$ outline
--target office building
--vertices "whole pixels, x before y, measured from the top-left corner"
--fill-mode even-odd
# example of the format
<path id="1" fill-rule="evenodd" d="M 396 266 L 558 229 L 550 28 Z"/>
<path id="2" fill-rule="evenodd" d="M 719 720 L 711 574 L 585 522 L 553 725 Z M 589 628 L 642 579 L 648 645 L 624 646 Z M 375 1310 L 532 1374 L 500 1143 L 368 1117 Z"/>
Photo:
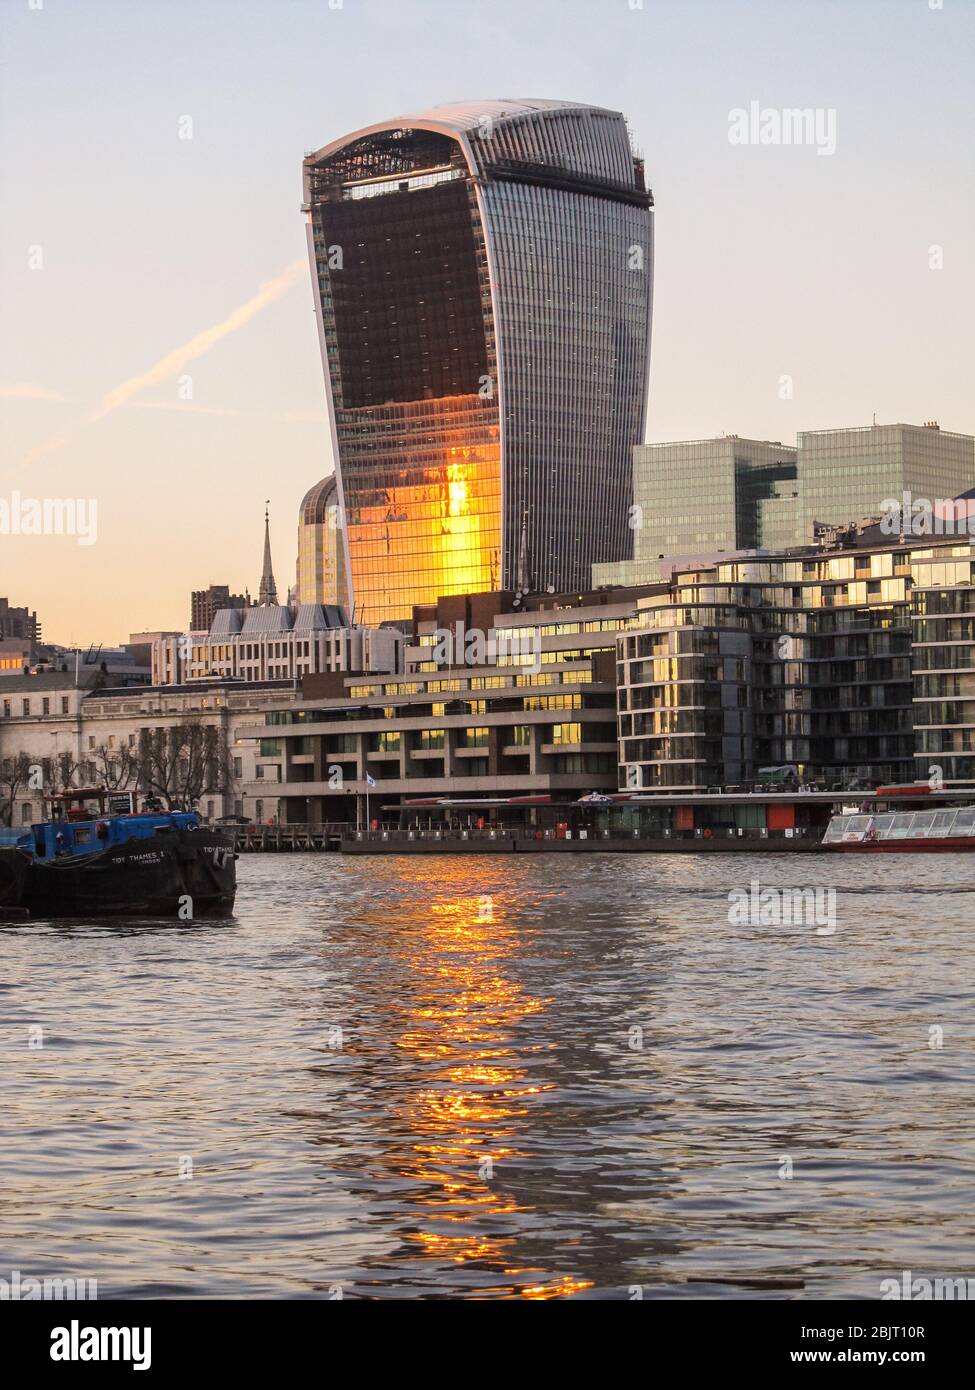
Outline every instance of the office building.
<path id="1" fill-rule="evenodd" d="M 699 556 L 795 543 L 796 449 L 777 442 L 751 440 L 732 435 L 713 439 L 637 446 L 633 451 L 633 557 L 621 564 L 593 566 L 592 582 L 596 585 L 646 583 L 661 578 L 660 558 Z"/>
<path id="2" fill-rule="evenodd" d="M 954 499 L 975 486 L 975 437 L 942 430 L 935 421 L 923 425 L 895 424 L 800 432 L 798 438 L 800 496 L 799 543 L 809 543 L 814 521 L 843 526 L 859 518 L 881 516 L 890 500 L 901 500 L 903 493 L 932 502 Z"/>
<path id="3" fill-rule="evenodd" d="M 588 587 L 592 562 L 620 561 L 630 555 L 631 446 L 644 438 L 653 274 L 652 202 L 622 114 L 554 100 L 465 102 L 384 121 L 332 142 L 304 160 L 305 209 L 351 600 L 365 623 L 408 619 L 414 604 L 482 590 Z"/>

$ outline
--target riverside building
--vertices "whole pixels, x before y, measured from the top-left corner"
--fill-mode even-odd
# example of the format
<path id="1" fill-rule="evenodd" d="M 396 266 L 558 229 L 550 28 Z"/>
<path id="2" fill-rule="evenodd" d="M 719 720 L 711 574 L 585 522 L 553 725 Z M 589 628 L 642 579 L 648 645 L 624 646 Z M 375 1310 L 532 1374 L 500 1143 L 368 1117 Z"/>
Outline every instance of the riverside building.
<path id="1" fill-rule="evenodd" d="M 932 777 L 958 787 L 975 780 L 975 546 L 969 543 L 890 544 L 875 527 L 830 533 L 820 545 L 768 557 L 741 556 L 678 571 L 665 583 L 638 588 L 540 597 L 522 612 L 511 611 L 511 595 L 482 595 L 418 609 L 403 672 L 399 678 L 342 678 L 342 690 L 307 683 L 292 709 L 268 712 L 266 728 L 244 728 L 244 737 L 263 738 L 281 787 L 283 818 L 342 818 L 352 796 L 360 819 L 367 786 L 374 806 L 406 808 L 417 801 L 543 798 L 567 804 L 589 795 L 695 794 L 762 785 L 765 769 L 789 767 L 800 784 L 836 792 Z M 483 664 L 470 664 L 481 655 L 470 631 L 495 634 Z"/>
<path id="2" fill-rule="evenodd" d="M 287 605 L 267 604 L 246 609 L 219 609 L 208 632 L 196 632 L 155 640 L 152 645 L 152 685 L 168 685 L 216 679 L 249 681 L 290 680 L 328 672 L 397 671 L 403 666 L 404 634 L 393 628 L 374 629 L 351 626 L 343 607 L 310 603 L 291 609 Z"/>
<path id="3" fill-rule="evenodd" d="M 278 800 L 269 770 L 259 762 L 260 745 L 238 739 L 238 728 L 295 701 L 294 681 L 253 683 L 212 680 L 171 687 L 95 688 L 93 675 L 78 681 L 68 671 L 0 678 L 0 823 L 23 825 L 46 819 L 49 808 L 46 798 L 67 786 L 105 785 L 110 791 L 136 791 L 141 798 L 149 789 L 140 781 L 139 746 L 144 732 L 171 740 L 169 778 L 175 799 L 193 782 L 192 796 L 205 820 L 234 816 L 261 823 L 278 817 Z M 201 778 L 179 765 L 194 730 L 213 730 L 215 765 L 213 776 Z M 24 759 L 32 773 L 17 766 Z"/>
<path id="4" fill-rule="evenodd" d="M 263 683 L 206 676 L 152 689 L 74 691 L 67 674 L 0 679 L 0 764 L 25 751 L 36 755 L 66 736 L 78 761 L 139 740 L 142 731 L 205 720 L 218 726 L 235 767 L 233 788 L 199 797 L 204 815 L 233 814 L 292 823 L 363 822 L 367 816 L 389 822 L 466 816 L 470 821 L 520 817 L 549 825 L 588 798 L 592 815 L 661 829 L 773 827 L 774 816 L 795 817 L 803 796 L 743 804 L 733 815 L 708 799 L 730 787 L 745 796 L 785 769 L 815 811 L 879 785 L 919 780 L 966 797 L 975 785 L 975 541 L 947 538 L 891 540 L 875 525 L 825 533 L 819 545 L 765 556 L 745 554 L 677 568 L 668 581 L 636 588 L 517 597 L 510 592 L 448 597 L 417 609 L 392 668 L 371 671 L 323 670 Z"/>

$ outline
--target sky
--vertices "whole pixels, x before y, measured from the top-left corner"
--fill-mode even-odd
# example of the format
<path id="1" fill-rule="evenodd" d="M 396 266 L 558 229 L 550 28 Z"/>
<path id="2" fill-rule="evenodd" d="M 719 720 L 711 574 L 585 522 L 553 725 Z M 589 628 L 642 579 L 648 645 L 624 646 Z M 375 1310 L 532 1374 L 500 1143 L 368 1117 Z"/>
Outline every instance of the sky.
<path id="1" fill-rule="evenodd" d="M 38 610 L 46 641 L 116 644 L 138 631 L 186 628 L 190 590 L 221 582 L 256 595 L 261 566 L 266 498 L 279 594 L 294 582 L 298 502 L 332 467 L 301 205 L 301 156 L 362 126 L 446 101 L 523 96 L 575 100 L 625 112 L 656 202 L 655 304 L 647 438 L 653 442 L 733 434 L 792 442 L 798 430 L 901 420 L 975 433 L 971 340 L 975 211 L 975 0 L 489 0 L 0 0 L 0 499 L 96 499 L 95 537 L 0 534 L 0 595 Z M 730 112 L 814 107 L 835 130 L 835 146 L 732 143 Z"/>

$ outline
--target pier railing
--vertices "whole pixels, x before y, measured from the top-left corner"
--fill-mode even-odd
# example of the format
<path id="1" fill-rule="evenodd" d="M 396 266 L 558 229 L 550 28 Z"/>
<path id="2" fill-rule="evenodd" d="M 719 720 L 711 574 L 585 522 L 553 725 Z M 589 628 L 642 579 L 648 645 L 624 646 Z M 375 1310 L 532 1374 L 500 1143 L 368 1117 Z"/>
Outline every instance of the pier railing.
<path id="1" fill-rule="evenodd" d="M 564 828 L 498 824 L 489 827 L 411 828 L 386 827 L 370 830 L 352 827 L 344 838 L 355 841 L 385 842 L 406 841 L 508 840 L 515 839 L 538 841 L 554 840 L 587 841 L 635 839 L 684 841 L 745 840 L 759 845 L 770 840 L 810 838 L 820 840 L 823 831 L 809 827 L 794 827 L 790 831 L 751 827 L 730 828 L 724 827 L 675 830 L 649 827 L 629 828 L 622 827 L 604 828 L 580 827 Z"/>
<path id="2" fill-rule="evenodd" d="M 234 829 L 235 845 L 238 852 L 336 851 L 346 844 L 367 843 L 388 846 L 421 842 L 425 844 L 493 841 L 544 842 L 553 841 L 586 842 L 639 840 L 661 842 L 670 840 L 684 845 L 692 841 L 704 850 L 732 840 L 759 848 L 764 844 L 786 840 L 820 840 L 822 832 L 814 828 L 796 827 L 790 832 L 753 827 L 732 828 L 724 827 L 669 830 L 645 826 L 640 828 L 544 827 L 498 824 L 482 827 L 451 826 L 406 828 L 387 826 L 368 830 L 349 822 L 241 826 Z"/>
<path id="3" fill-rule="evenodd" d="M 281 852 L 338 850 L 342 841 L 355 833 L 355 824 L 341 823 L 309 823 L 241 826 L 234 828 L 235 849 L 239 852 Z"/>

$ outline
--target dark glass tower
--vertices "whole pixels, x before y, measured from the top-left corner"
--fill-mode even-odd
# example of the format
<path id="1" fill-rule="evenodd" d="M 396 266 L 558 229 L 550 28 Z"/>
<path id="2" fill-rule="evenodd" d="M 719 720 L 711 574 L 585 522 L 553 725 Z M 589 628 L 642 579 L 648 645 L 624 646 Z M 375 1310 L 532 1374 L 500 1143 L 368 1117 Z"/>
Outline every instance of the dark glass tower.
<path id="1" fill-rule="evenodd" d="M 652 200 L 620 113 L 554 101 L 512 100 L 446 106 L 369 127 L 328 145 L 304 160 L 305 210 L 348 564 L 358 613 L 370 622 L 408 616 L 412 605 L 445 595 L 514 586 L 520 571 L 533 587 L 588 587 L 591 563 L 626 559 L 630 555 L 631 448 L 644 434 L 652 299 Z"/>

